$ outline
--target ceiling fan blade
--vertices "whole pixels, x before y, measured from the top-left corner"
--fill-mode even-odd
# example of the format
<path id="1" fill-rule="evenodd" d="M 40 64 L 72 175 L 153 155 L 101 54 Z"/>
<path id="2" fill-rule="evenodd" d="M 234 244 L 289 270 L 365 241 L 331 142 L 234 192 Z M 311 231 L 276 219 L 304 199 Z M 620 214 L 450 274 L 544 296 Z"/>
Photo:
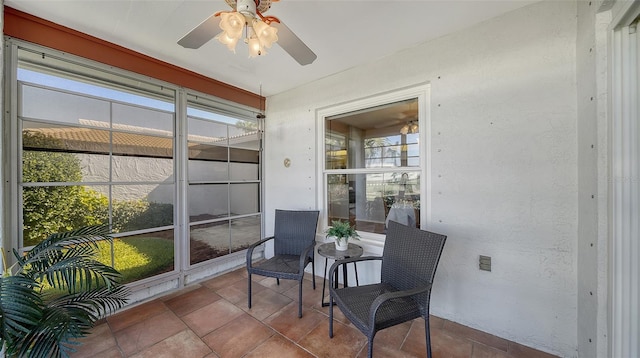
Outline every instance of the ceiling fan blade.
<path id="1" fill-rule="evenodd" d="M 205 20 L 180 39 L 177 43 L 186 48 L 197 49 L 216 36 L 222 30 L 219 26 L 221 19 L 221 17 L 214 14 Z"/>
<path id="2" fill-rule="evenodd" d="M 291 29 L 282 23 L 274 22 L 270 25 L 278 29 L 277 35 L 278 39 L 277 44 L 282 48 L 301 65 L 307 65 L 312 63 L 318 56 L 296 36 Z"/>

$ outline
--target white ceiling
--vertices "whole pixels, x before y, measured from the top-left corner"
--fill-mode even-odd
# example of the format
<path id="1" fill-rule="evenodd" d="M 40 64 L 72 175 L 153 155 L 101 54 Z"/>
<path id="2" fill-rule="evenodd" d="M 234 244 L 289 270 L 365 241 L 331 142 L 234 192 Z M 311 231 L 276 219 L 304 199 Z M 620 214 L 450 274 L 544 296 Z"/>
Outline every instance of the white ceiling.
<path id="1" fill-rule="evenodd" d="M 318 56 L 314 63 L 302 67 L 276 44 L 265 55 L 249 60 L 245 46 L 239 42 L 236 55 L 213 39 L 197 50 L 183 48 L 175 42 L 214 12 L 231 9 L 223 0 L 5 0 L 5 5 L 122 46 L 252 92 L 269 96 L 377 59 L 441 36 L 448 34 L 537 1 L 531 0 L 490 1 L 426 0 L 401 1 L 397 0 L 282 0 L 274 3 L 266 15 L 276 16 L 302 39 Z"/>

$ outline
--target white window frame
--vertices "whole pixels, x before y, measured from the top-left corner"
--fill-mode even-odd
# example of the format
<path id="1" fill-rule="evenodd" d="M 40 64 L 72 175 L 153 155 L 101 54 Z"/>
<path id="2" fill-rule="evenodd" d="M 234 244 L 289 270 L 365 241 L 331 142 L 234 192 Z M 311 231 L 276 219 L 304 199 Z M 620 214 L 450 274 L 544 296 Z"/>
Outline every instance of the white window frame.
<path id="1" fill-rule="evenodd" d="M 326 222 L 328 205 L 327 190 L 327 174 L 345 174 L 345 169 L 327 170 L 326 165 L 325 141 L 326 135 L 325 120 L 329 117 L 415 98 L 418 100 L 418 121 L 420 130 L 419 134 L 420 148 L 420 199 L 420 228 L 428 227 L 431 222 L 431 172 L 430 165 L 431 150 L 430 101 L 430 84 L 426 83 L 354 100 L 339 104 L 321 108 L 316 111 L 316 122 L 318 137 L 318 156 L 317 160 L 322 183 L 318 187 L 317 197 L 320 213 L 318 232 L 324 232 L 328 226 Z M 361 237 L 361 245 L 383 247 L 385 235 L 367 232 L 358 231 Z M 377 168 L 373 169 L 348 169 L 348 174 L 364 174 L 374 172 L 395 172 L 402 168 L 395 167 L 388 169 Z"/>
<path id="2" fill-rule="evenodd" d="M 174 184 L 174 267 L 172 271 L 145 278 L 128 284 L 133 292 L 130 302 L 134 303 L 160 293 L 175 289 L 242 265 L 246 260 L 244 251 L 239 251 L 194 265 L 190 265 L 188 260 L 189 242 L 183 238 L 189 238 L 187 187 L 187 134 L 186 118 L 188 95 L 207 100 L 211 105 L 211 110 L 242 120 L 256 120 L 260 133 L 263 129 L 263 121 L 255 116 L 258 112 L 253 108 L 215 97 L 159 80 L 98 63 L 84 58 L 17 39 L 5 39 L 5 61 L 3 69 L 6 77 L 4 87 L 5 91 L 3 100 L 9 110 L 4 114 L 3 127 L 8 134 L 4 139 L 0 140 L 1 150 L 9 160 L 4 163 L 5 183 L 0 195 L 5 196 L 5 213 L 0 224 L 3 228 L 2 245 L 5 249 L 9 263 L 11 263 L 10 253 L 12 248 L 20 248 L 18 239 L 21 235 L 21 197 L 19 191 L 18 163 L 21 159 L 20 129 L 18 125 L 17 110 L 17 86 L 18 48 L 24 48 L 60 58 L 67 58 L 72 62 L 107 73 L 135 80 L 139 83 L 175 91 L 174 130 L 173 137 L 174 145 L 173 164 Z M 259 166 L 259 180 L 253 180 L 260 185 L 259 212 L 240 216 L 260 216 L 260 238 L 264 238 L 264 191 L 262 177 L 264 163 L 261 156 Z M 263 153 L 261 141 L 259 153 Z"/>

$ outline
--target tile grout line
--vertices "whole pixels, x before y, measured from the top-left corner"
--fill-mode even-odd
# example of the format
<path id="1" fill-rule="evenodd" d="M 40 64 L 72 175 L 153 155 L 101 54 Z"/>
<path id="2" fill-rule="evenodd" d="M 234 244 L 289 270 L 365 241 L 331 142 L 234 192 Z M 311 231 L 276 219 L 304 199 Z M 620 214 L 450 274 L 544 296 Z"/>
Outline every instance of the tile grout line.
<path id="1" fill-rule="evenodd" d="M 312 356 L 317 358 L 318 356 L 306 348 L 285 335 L 278 332 L 277 333 L 304 351 L 309 353 Z M 316 305 L 305 306 L 303 302 L 303 310 L 306 307 L 307 310 L 312 311 L 328 318 L 323 312 L 317 309 Z M 300 337 L 299 341 L 308 336 L 316 328 L 322 324 L 319 322 L 309 329 L 304 335 Z M 286 306 L 281 309 L 277 312 L 280 312 L 285 309 Z M 311 284 L 311 278 L 306 280 Z M 292 299 L 292 302 L 298 302 L 294 299 Z M 284 295 L 284 292 L 280 293 Z M 303 300 L 304 302 L 304 294 L 303 296 Z M 316 291 L 314 288 L 314 292 Z M 304 316 L 304 311 L 303 314 Z M 302 318 L 297 318 L 300 319 Z"/>
<path id="2" fill-rule="evenodd" d="M 279 331 L 265 321 L 279 313 L 281 314 L 286 307 L 282 307 L 278 310 L 261 319 L 259 319 L 241 307 L 244 303 L 241 299 L 235 304 L 225 297 L 217 293 L 232 284 L 234 285 L 239 282 L 246 281 L 247 277 L 241 277 L 231 283 L 214 289 L 201 283 L 201 286 L 219 297 L 219 299 L 239 309 L 269 329 L 271 335 L 258 343 L 249 351 L 244 353 L 242 356 L 246 356 L 255 351 L 266 342 L 276 336 L 283 338 L 298 348 L 314 357 L 318 356 L 289 337 Z M 449 336 L 463 339 L 471 344 L 471 358 L 475 354 L 481 354 L 485 347 L 492 350 L 503 353 L 510 358 L 516 358 L 518 353 L 522 354 L 530 349 L 535 354 L 537 349 L 528 347 L 518 343 L 506 340 L 506 351 L 496 346 L 485 343 L 479 340 L 474 339 L 472 335 L 465 334 L 464 331 L 460 334 L 446 324 L 447 320 L 440 317 L 437 318 L 442 319 L 441 328 L 443 333 Z M 184 320 L 187 315 L 200 309 L 202 306 L 180 316 L 160 297 L 129 308 L 132 310 L 145 304 L 158 300 L 161 306 L 153 308 L 156 309 L 162 308 L 161 310 L 139 321 L 119 329 L 118 332 L 126 329 L 141 322 L 165 313 L 169 312 L 179 320 L 186 327 L 182 332 L 189 330 L 210 350 L 213 354 L 219 356 L 218 352 L 204 342 L 203 337 L 222 328 L 227 326 L 230 322 L 207 333 L 202 337 L 198 336 Z M 319 314 L 322 318 L 319 322 L 315 324 L 305 332 L 297 341 L 301 341 L 322 324 L 323 320 L 328 319 L 328 316 L 319 304 L 308 304 L 311 297 L 307 295 L 307 305 L 304 304 L 304 293 L 303 296 L 303 308 L 310 313 Z M 115 347 L 122 357 L 129 357 L 139 353 L 162 342 L 157 342 L 150 346 L 126 356 L 120 344 L 116 338 L 116 333 L 113 329 L 112 323 L 108 318 L 110 317 L 105 317 L 104 323 L 106 323 L 110 334 L 115 343 Z M 297 290 L 297 285 L 281 292 L 272 285 L 262 287 L 271 291 L 271 293 L 281 295 L 290 299 L 297 304 L 297 300 L 284 293 L 294 288 Z M 411 330 L 418 323 L 414 320 L 408 330 L 403 336 L 399 349 L 400 351 L 407 344 Z M 362 355 L 363 350 L 367 348 L 367 342 L 357 352 L 354 357 Z M 492 337 L 501 338 L 479 330 L 478 332 Z M 311 285 L 311 279 L 305 277 L 305 282 Z M 175 296 L 179 297 L 192 291 L 190 290 Z M 101 352 L 106 352 L 112 348 L 107 348 Z M 347 325 L 338 319 L 336 322 Z M 482 341 L 485 336 L 479 336 Z M 315 298 L 315 296 L 317 290 L 313 292 Z M 254 281 L 255 284 L 261 284 L 258 282 Z M 333 308 L 340 310 L 337 306 Z M 437 328 L 435 324 L 432 328 Z M 541 356 L 545 356 L 543 351 Z M 145 313 L 144 309 L 140 312 Z"/>

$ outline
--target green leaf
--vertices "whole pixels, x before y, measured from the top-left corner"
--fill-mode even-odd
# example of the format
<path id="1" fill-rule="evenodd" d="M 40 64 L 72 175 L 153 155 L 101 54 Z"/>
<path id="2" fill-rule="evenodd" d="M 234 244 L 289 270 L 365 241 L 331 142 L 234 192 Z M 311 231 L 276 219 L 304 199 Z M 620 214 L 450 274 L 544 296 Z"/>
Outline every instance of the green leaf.
<path id="1" fill-rule="evenodd" d="M 11 353 L 22 337 L 33 329 L 40 321 L 42 317 L 42 301 L 40 297 L 33 288 L 38 287 L 36 282 L 27 277 L 17 276 L 7 276 L 5 277 L 0 277 L 0 328 L 2 331 L 2 344 L 6 344 L 8 353 Z"/>
<path id="2" fill-rule="evenodd" d="M 126 304 L 129 291 L 127 287 L 119 284 L 120 273 L 115 269 L 96 260 L 99 249 L 98 243 L 103 240 L 111 241 L 110 230 L 105 226 L 90 226 L 63 233 L 53 234 L 21 256 L 14 250 L 19 268 L 14 276 L 0 277 L 0 322 L 2 331 L 1 343 L 6 345 L 8 355 L 42 357 L 58 357 L 67 356 L 74 343 L 74 339 L 86 335 L 98 319 L 121 308 Z M 56 296 L 41 292 L 41 285 L 45 282 L 54 288 L 64 292 Z"/>
<path id="3" fill-rule="evenodd" d="M 28 353 L 33 356 L 62 356 L 73 350 L 71 346 L 74 339 L 87 335 L 97 319 L 120 308 L 126 304 L 129 289 L 123 285 L 112 290 L 105 287 L 75 294 L 62 296 L 52 300 L 45 305 L 42 321 L 25 337 L 20 349 L 20 355 Z"/>

